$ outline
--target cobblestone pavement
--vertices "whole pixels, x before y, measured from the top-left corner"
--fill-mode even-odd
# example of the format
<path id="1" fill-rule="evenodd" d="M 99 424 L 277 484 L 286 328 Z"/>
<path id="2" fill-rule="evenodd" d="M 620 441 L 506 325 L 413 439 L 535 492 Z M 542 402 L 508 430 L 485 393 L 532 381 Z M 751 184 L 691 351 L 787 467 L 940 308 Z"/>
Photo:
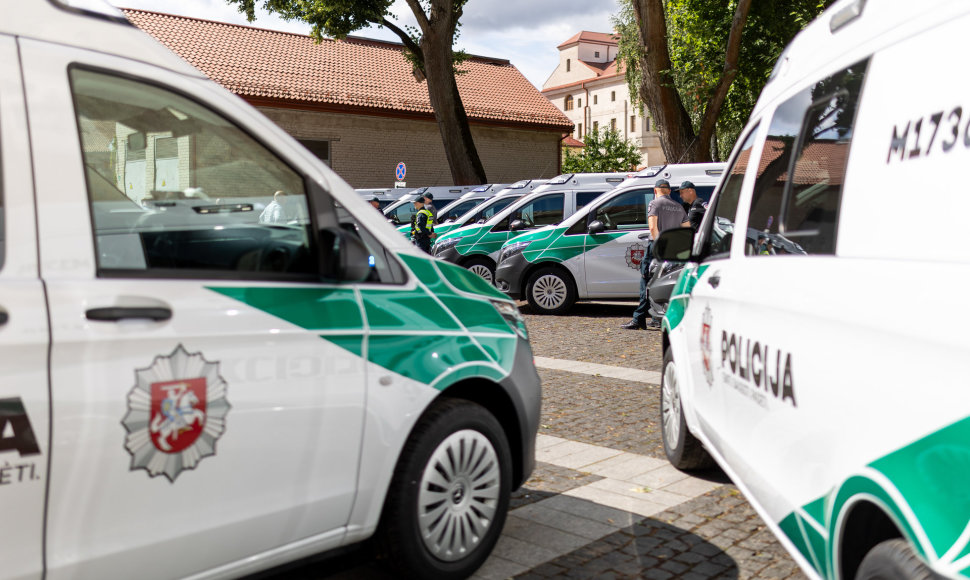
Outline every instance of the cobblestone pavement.
<path id="1" fill-rule="evenodd" d="M 610 491 L 610 471 L 591 467 L 570 468 L 552 460 L 539 462 L 530 480 L 512 496 L 509 517 L 493 556 L 475 577 L 482 578 L 600 578 L 801 580 L 805 577 L 736 488 L 717 469 L 694 480 L 706 493 L 674 500 L 663 511 L 632 513 L 584 500 Z M 659 424 L 659 386 L 561 370 L 539 369 L 544 388 L 540 435 L 571 441 L 568 445 L 592 445 L 609 452 L 631 454 L 675 472 L 664 460 Z M 628 320 L 635 304 L 579 304 L 568 317 L 533 316 L 524 302 L 520 307 L 526 317 L 535 356 L 657 371 L 661 370 L 660 332 L 653 331 L 627 331 L 617 328 Z M 346 554 L 303 565 L 276 570 L 258 577 L 276 580 L 388 580 L 396 577 L 373 563 L 365 549 L 354 549 Z M 521 563 L 544 560 L 542 564 L 525 568 Z M 616 497 L 632 490 L 614 489 Z M 556 526 L 556 522 L 564 519 L 571 524 Z"/>

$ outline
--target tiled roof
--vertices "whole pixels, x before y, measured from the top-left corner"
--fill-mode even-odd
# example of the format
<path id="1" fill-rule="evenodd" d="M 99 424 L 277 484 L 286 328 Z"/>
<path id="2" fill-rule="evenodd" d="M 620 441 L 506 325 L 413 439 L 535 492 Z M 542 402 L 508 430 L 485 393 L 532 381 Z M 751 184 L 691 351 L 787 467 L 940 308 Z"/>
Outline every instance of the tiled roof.
<path id="1" fill-rule="evenodd" d="M 272 100 L 289 103 L 332 106 L 363 111 L 433 116 L 426 84 L 415 81 L 410 64 L 402 57 L 402 44 L 349 37 L 341 41 L 325 39 L 319 44 L 308 36 L 126 8 L 125 13 L 131 22 L 154 37 L 209 77 L 238 95 L 259 101 Z M 521 124 L 568 130 L 573 124 L 553 105 L 508 61 L 471 56 L 461 67 L 466 73 L 456 78 L 467 116 L 470 120 L 515 125 Z"/>
<path id="2" fill-rule="evenodd" d="M 608 63 L 598 63 L 594 62 L 580 61 L 590 69 L 595 75 L 573 82 L 543 89 L 543 94 L 569 87 L 591 82 L 619 77 L 623 77 L 625 73 L 625 68 L 615 60 Z"/>
<path id="3" fill-rule="evenodd" d="M 617 37 L 611 33 L 602 33 L 586 31 L 581 31 L 569 39 L 558 46 L 560 49 L 571 44 L 579 42 L 589 42 L 593 43 L 614 45 L 618 44 Z"/>
<path id="4" fill-rule="evenodd" d="M 568 147 L 582 148 L 585 146 L 583 141 L 578 140 L 571 136 L 567 135 L 562 141 L 562 145 Z"/>

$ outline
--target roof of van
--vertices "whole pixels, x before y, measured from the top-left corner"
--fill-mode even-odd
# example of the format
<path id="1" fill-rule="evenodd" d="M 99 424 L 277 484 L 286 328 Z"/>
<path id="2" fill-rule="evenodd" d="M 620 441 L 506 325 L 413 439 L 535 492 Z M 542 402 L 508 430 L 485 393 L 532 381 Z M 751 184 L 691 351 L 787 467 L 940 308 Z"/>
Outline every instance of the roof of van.
<path id="1" fill-rule="evenodd" d="M 904 38 L 935 23 L 946 21 L 970 11 L 970 4 L 963 0 L 922 0 L 917 3 L 885 2 L 867 2 L 863 0 L 838 0 L 797 35 L 779 57 L 771 76 L 751 114 L 751 119 L 757 118 L 766 107 L 809 78 L 814 77 L 819 69 L 842 65 L 847 66 L 873 53 L 879 47 L 897 38 Z"/>
<path id="2" fill-rule="evenodd" d="M 197 77 L 204 77 L 204 75 L 157 41 L 125 20 L 123 13 L 104 3 L 105 13 L 93 13 L 70 8 L 50 0 L 33 0 L 28 2 L 18 3 L 16 9 L 6 10 L 0 24 L 0 33 L 52 42 L 106 53 L 131 55 L 137 60 Z M 96 4 L 89 0 L 88 4 Z"/>

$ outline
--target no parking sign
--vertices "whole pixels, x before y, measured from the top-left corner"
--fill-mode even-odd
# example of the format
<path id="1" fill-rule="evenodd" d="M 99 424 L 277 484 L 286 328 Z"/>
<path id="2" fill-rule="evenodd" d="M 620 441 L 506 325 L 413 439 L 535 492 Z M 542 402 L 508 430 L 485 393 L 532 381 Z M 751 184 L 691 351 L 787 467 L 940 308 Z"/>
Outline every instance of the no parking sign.
<path id="1" fill-rule="evenodd" d="M 403 162 L 399 162 L 396 167 L 395 172 L 395 176 L 398 181 L 404 180 L 406 175 L 406 164 Z"/>

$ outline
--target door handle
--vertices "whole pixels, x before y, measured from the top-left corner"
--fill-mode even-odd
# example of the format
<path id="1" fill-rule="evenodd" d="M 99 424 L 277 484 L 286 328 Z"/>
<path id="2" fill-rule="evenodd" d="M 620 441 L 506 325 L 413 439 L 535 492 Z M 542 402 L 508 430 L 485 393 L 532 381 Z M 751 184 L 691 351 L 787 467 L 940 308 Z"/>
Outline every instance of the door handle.
<path id="1" fill-rule="evenodd" d="M 149 319 L 155 321 L 162 321 L 169 320 L 172 315 L 171 309 L 166 307 L 103 307 L 101 308 L 93 308 L 86 311 L 86 319 L 96 321 L 106 321 L 113 322 L 128 319 Z"/>
<path id="2" fill-rule="evenodd" d="M 718 287 L 720 282 L 720 278 L 719 273 L 713 273 L 707 280 L 710 285 L 714 288 Z"/>
<path id="3" fill-rule="evenodd" d="M 7 323 L 9 319 L 9 315 L 8 314 L 4 309 L 0 308 L 0 325 L 3 325 Z"/>

